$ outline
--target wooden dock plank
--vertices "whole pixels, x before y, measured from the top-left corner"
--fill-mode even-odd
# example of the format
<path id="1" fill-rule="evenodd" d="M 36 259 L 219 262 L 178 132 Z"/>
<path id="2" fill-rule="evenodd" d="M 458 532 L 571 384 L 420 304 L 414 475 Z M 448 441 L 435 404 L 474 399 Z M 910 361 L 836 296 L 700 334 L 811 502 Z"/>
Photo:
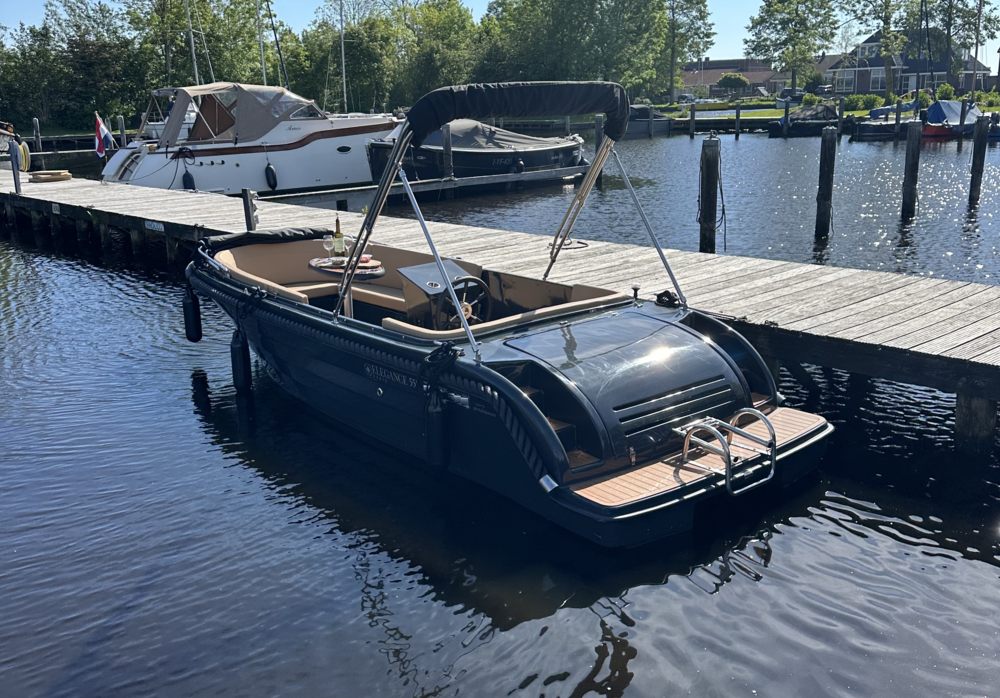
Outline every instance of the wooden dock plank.
<path id="1" fill-rule="evenodd" d="M 936 388 L 994 399 L 1000 396 L 1000 318 L 994 309 L 1000 304 L 1000 287 L 898 274 L 668 249 L 666 254 L 692 306 L 725 315 L 765 353 L 789 360 L 835 366 L 895 380 L 918 381 Z M 208 235 L 244 230 L 242 201 L 210 194 L 152 189 L 74 179 L 63 183 L 25 183 L 22 198 L 10 198 L 10 183 L 0 184 L 0 199 L 23 210 L 53 215 L 52 203 L 59 204 L 59 221 L 85 218 L 118 227 L 145 229 L 145 221 L 162 223 L 166 235 L 192 240 Z M 588 247 L 563 251 L 549 278 L 566 283 L 584 283 L 626 292 L 637 283 L 645 299 L 671 285 L 653 247 L 579 238 Z M 430 221 L 428 225 L 442 254 L 463 258 L 494 269 L 530 276 L 541 276 L 549 262 L 549 245 L 558 219 L 536 234 Z M 332 227 L 338 214 L 346 235 L 357 235 L 363 216 L 333 209 L 333 200 L 322 207 L 297 206 L 266 198 L 257 202 L 259 229 Z M 382 215 L 372 238 L 383 243 L 427 252 L 427 245 L 416 219 Z"/>

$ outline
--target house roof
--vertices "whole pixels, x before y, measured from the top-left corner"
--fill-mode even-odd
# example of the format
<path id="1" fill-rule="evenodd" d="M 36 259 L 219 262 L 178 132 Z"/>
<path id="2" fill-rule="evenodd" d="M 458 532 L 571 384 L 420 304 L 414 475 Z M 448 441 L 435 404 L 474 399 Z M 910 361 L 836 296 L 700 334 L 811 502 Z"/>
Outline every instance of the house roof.
<path id="1" fill-rule="evenodd" d="M 686 69 L 683 73 L 683 81 L 685 86 L 704 85 L 715 85 L 723 75 L 732 72 L 738 72 L 750 81 L 751 86 L 764 84 L 776 74 L 773 70 L 760 70 L 742 71 L 730 69 L 721 69 L 717 68 L 715 69 L 698 71 L 697 69 L 690 71 Z"/>

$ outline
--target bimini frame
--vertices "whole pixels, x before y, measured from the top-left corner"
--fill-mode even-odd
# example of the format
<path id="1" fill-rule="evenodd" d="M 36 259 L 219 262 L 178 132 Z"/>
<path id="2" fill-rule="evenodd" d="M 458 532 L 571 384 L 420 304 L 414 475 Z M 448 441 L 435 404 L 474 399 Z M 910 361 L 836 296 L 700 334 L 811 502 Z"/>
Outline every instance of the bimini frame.
<path id="1" fill-rule="evenodd" d="M 361 253 L 368 244 L 397 174 L 408 197 L 457 313 L 477 361 L 481 361 L 480 347 L 464 315 L 452 282 L 445 269 L 402 165 L 404 155 L 410 146 L 418 147 L 426 136 L 454 119 L 529 116 L 542 116 L 552 113 L 575 115 L 606 111 L 609 128 L 555 235 L 550 252 L 550 260 L 542 279 L 548 277 L 608 157 L 612 157 L 630 193 L 632 200 L 668 275 L 682 305 L 687 306 L 687 301 L 669 264 L 614 147 L 617 139 L 623 136 L 627 125 L 629 105 L 623 89 L 617 83 L 518 83 L 487 85 L 471 85 L 443 88 L 428 94 L 414 105 L 400 131 L 356 241 L 349 254 L 337 304 L 334 310 L 334 323 L 338 319 L 360 261 Z"/>

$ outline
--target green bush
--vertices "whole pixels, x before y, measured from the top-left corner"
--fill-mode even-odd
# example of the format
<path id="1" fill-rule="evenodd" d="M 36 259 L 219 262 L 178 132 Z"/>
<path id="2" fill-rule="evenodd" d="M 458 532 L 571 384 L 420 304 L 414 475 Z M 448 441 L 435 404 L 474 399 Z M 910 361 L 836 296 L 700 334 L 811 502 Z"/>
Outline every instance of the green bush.
<path id="1" fill-rule="evenodd" d="M 972 99 L 981 107 L 995 107 L 1000 106 L 1000 95 L 995 91 L 986 92 L 980 91 L 973 92 Z"/>
<path id="2" fill-rule="evenodd" d="M 946 83 L 938 87 L 936 91 L 936 99 L 941 100 L 953 100 L 955 97 L 955 92 L 953 87 Z"/>
<path id="3" fill-rule="evenodd" d="M 850 111 L 857 111 L 863 109 L 863 101 L 864 95 L 852 94 L 845 97 L 845 110 Z"/>
<path id="4" fill-rule="evenodd" d="M 932 99 L 930 94 L 920 90 L 918 99 L 919 99 L 919 109 L 925 109 L 930 107 L 932 103 Z"/>
<path id="5" fill-rule="evenodd" d="M 815 105 L 821 102 L 821 98 L 813 94 L 807 93 L 803 95 L 802 102 L 802 106 L 808 106 Z"/>
<path id="6" fill-rule="evenodd" d="M 875 94 L 869 94 L 863 96 L 862 102 L 863 106 L 861 108 L 866 110 L 870 110 L 878 108 L 884 105 L 885 103 L 883 96 Z"/>
<path id="7" fill-rule="evenodd" d="M 882 106 L 894 106 L 898 98 L 894 93 L 890 92 L 889 96 L 884 99 Z"/>

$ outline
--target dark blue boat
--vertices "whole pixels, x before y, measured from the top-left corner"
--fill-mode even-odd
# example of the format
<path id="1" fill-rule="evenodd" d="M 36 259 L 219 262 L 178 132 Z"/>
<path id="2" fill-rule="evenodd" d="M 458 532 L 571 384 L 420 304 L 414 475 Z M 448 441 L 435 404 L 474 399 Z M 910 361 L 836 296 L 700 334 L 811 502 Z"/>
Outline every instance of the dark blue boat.
<path id="1" fill-rule="evenodd" d="M 234 375 L 240 377 L 248 343 L 287 391 L 356 431 L 411 456 L 418 467 L 468 478 L 603 546 L 633 546 L 692 528 L 696 510 L 750 490 L 785 486 L 813 469 L 830 426 L 823 417 L 780 406 L 780 397 L 762 358 L 742 336 L 708 313 L 689 308 L 613 148 L 627 130 L 629 110 L 624 89 L 612 83 L 523 83 L 442 88 L 422 98 L 410 111 L 348 259 L 337 278 L 309 267 L 309 259 L 325 256 L 319 239 L 327 230 L 252 232 L 205 239 L 186 273 L 192 290 L 218 303 L 234 319 Z M 606 136 L 552 243 L 547 271 L 541 280 L 483 267 L 468 259 L 440 257 L 401 166 L 405 151 L 454 118 L 525 117 L 606 113 Z M 650 301 L 584 284 L 561 284 L 546 280 L 599 173 L 610 157 L 619 169 L 672 286 Z M 431 254 L 378 244 L 372 240 L 381 208 L 396 176 L 407 191 Z M 193 293 L 185 304 L 189 339 L 201 336 Z"/>

